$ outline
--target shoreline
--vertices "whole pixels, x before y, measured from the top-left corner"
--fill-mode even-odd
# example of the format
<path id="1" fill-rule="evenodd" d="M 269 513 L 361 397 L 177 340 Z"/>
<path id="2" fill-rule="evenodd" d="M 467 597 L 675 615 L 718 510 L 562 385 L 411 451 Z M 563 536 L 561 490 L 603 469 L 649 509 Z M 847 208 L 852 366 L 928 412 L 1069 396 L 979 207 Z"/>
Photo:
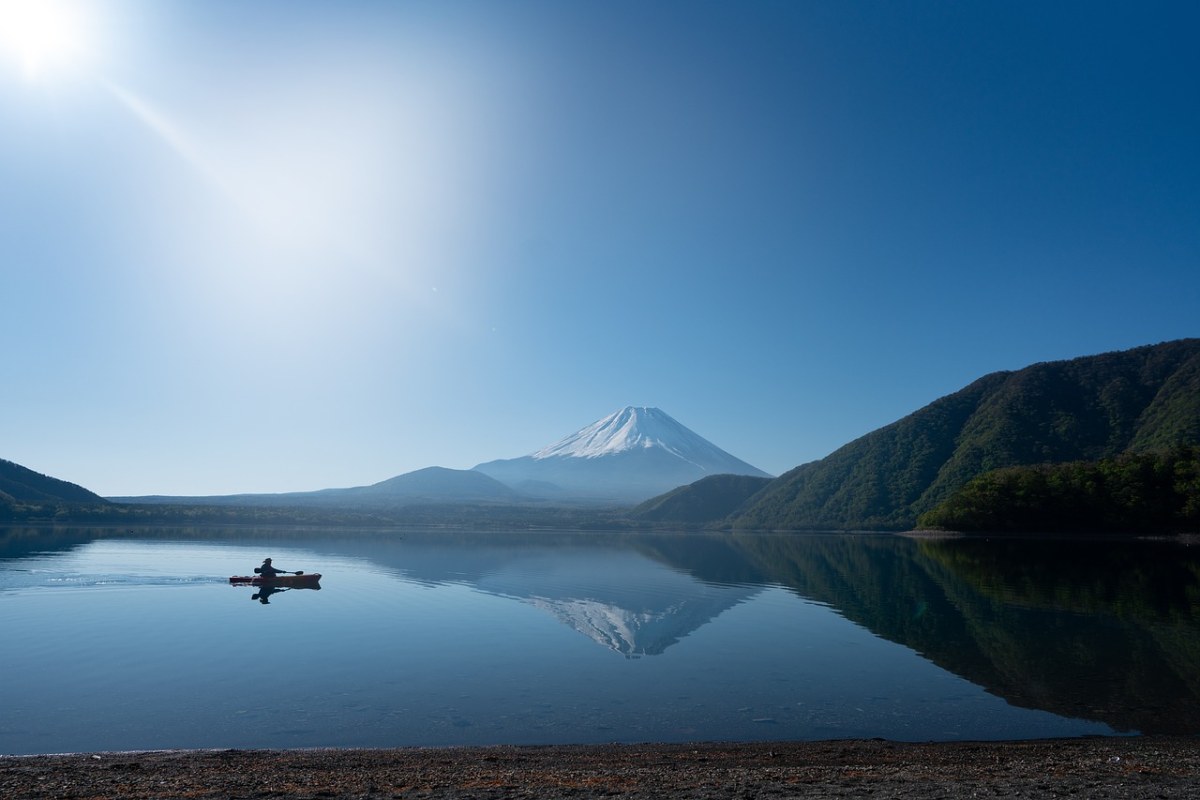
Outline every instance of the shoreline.
<path id="1" fill-rule="evenodd" d="M 870 796 L 874 798 L 995 797 L 1053 797 L 1069 794 L 1092 798 L 1182 798 L 1200 795 L 1200 738 L 1172 736 L 1074 738 L 1024 741 L 904 742 L 877 739 L 792 742 L 514 746 L 430 748 L 263 750 L 179 750 L 0 756 L 0 796 L 7 798 L 214 798 L 482 798 L 605 797 L 658 798 L 796 797 L 815 798 Z"/>

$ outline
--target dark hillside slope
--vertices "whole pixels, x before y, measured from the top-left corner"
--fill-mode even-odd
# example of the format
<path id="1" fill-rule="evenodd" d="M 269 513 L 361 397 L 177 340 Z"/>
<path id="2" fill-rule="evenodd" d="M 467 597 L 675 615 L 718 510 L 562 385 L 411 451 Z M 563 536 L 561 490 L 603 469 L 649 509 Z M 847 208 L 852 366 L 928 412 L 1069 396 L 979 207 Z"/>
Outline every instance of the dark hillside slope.
<path id="1" fill-rule="evenodd" d="M 1138 452 L 1159 451 L 1185 444 L 1194 444 L 1200 441 L 1200 358 L 1193 357 L 1182 365 L 1165 383 L 1154 399 L 1141 415 L 1138 428 L 1133 436 L 1130 449 Z"/>
<path id="2" fill-rule="evenodd" d="M 105 504 L 105 500 L 92 492 L 77 485 L 41 474 L 10 461 L 0 459 L 0 501 L 41 504 L 50 503 Z"/>
<path id="3" fill-rule="evenodd" d="M 645 521 L 702 524 L 727 517 L 755 494 L 772 482 L 771 478 L 743 475 L 713 475 L 646 501 L 632 509 L 629 514 L 631 518 Z"/>
<path id="4" fill-rule="evenodd" d="M 993 468 L 1113 457 L 1128 450 L 1147 450 L 1200 442 L 1200 339 L 1187 339 L 1125 351 L 1059 362 L 1037 364 L 1015 372 L 994 372 L 894 423 L 853 441 L 820 461 L 802 465 L 778 478 L 731 518 L 738 529 L 902 529 L 914 526 L 917 516 L 936 505 L 974 477 Z"/>

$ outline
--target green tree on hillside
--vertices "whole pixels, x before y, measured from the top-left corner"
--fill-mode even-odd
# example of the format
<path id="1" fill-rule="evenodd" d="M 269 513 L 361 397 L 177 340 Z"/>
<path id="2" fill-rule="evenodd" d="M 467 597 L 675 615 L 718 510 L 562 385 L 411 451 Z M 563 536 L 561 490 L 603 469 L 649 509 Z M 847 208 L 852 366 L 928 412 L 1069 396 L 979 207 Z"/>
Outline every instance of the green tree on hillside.
<path id="1" fill-rule="evenodd" d="M 1200 446 L 1188 445 L 1157 453 L 1128 453 L 1113 459 L 997 469 L 976 477 L 946 501 L 920 517 L 918 524 L 923 527 L 964 531 L 1025 532 L 1151 532 L 1200 531 Z"/>

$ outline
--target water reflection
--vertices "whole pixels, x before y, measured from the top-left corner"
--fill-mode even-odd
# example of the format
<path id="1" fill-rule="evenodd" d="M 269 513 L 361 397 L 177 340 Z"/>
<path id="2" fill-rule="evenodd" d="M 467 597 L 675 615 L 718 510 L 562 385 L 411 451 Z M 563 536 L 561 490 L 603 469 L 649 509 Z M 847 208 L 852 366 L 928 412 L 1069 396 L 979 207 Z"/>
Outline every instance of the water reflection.
<path id="1" fill-rule="evenodd" d="M 590 553 L 579 559 L 551 564 L 545 558 L 506 566 L 482 578 L 476 585 L 480 590 L 517 598 L 545 612 L 603 646 L 629 657 L 657 655 L 731 608 L 760 592 L 759 586 L 705 584 L 683 571 L 665 570 L 642 555 L 628 550 Z"/>
<path id="2" fill-rule="evenodd" d="M 794 539 L 744 537 L 736 543 L 747 559 L 799 594 L 825 602 L 877 634 L 915 650 L 936 663 L 1016 705 L 1072 717 L 1102 721 L 1121 731 L 1194 734 L 1200 731 L 1200 555 L 1175 543 L 1138 541 L 912 540 L 901 537 L 826 537 Z"/>
<path id="3" fill-rule="evenodd" d="M 433 588 L 459 586 L 535 608 L 604 647 L 628 658 L 661 656 L 714 621 L 773 587 L 781 587 L 810 603 L 822 604 L 877 636 L 900 645 L 1014 705 L 1107 724 L 1117 731 L 1200 734 L 1200 551 L 1174 543 L 1140 541 L 918 540 L 895 536 L 614 535 L 411 532 L 404 535 L 278 531 L 170 531 L 166 537 L 236 542 L 239 546 L 304 548 L 307 557 L 341 565 L 360 563 L 389 581 Z M 85 546 L 101 534 L 76 531 L 52 536 L 43 531 L 0 531 L 0 559 L 12 566 Z M 266 605 L 286 588 L 257 586 L 253 599 Z"/>
<path id="4" fill-rule="evenodd" d="M 936 580 L 963 623 L 963 650 L 925 644 L 933 660 L 1019 705 L 1050 710 L 1060 714 L 1105 721 L 1118 730 L 1191 734 L 1200 731 L 1200 561 L 1194 549 L 1168 543 L 1138 542 L 987 541 L 969 540 L 921 543 L 915 560 Z"/>
<path id="5" fill-rule="evenodd" d="M 630 658 L 657 655 L 729 609 L 759 593 L 763 584 L 757 572 L 748 572 L 723 543 L 703 537 L 693 542 L 677 537 L 634 537 L 605 535 L 500 533 L 481 536 L 407 534 L 402 544 L 378 540 L 356 543 L 366 557 L 404 579 L 428 585 L 465 584 L 479 591 L 524 602 L 547 613 L 601 645 Z M 696 558 L 712 567 L 700 578 L 690 567 Z M 679 551 L 678 559 L 664 556 Z"/>
<path id="6" fill-rule="evenodd" d="M 402 549 L 382 548 L 376 554 L 408 579 L 432 583 L 461 582 L 487 592 L 515 598 L 541 609 L 605 647 L 629 656 L 658 654 L 770 584 L 785 587 L 805 599 L 829 605 L 846 618 L 1017 705 L 1070 717 L 1103 722 L 1122 732 L 1200 733 L 1200 552 L 1171 542 L 917 539 L 895 536 L 658 536 L 557 537 L 504 535 L 494 539 L 455 540 L 411 536 Z M 668 567 L 655 573 L 651 562 Z"/>
<path id="7" fill-rule="evenodd" d="M 310 585 L 290 586 L 282 586 L 267 584 L 256 585 L 254 593 L 250 595 L 251 600 L 255 600 L 264 605 L 270 604 L 270 598 L 289 591 L 319 590 L 321 588 L 319 584 L 314 583 Z"/>
<path id="8" fill-rule="evenodd" d="M 264 586 L 250 596 L 252 600 L 257 600 L 260 604 L 267 605 L 270 601 L 270 597 L 288 591 L 286 588 L 277 588 L 268 586 Z"/>
<path id="9" fill-rule="evenodd" d="M 31 527 L 0 527 L 0 562 L 25 558 L 33 555 L 67 551 L 75 547 L 89 543 L 104 535 L 106 531 L 86 529 L 47 530 L 43 528 Z"/>

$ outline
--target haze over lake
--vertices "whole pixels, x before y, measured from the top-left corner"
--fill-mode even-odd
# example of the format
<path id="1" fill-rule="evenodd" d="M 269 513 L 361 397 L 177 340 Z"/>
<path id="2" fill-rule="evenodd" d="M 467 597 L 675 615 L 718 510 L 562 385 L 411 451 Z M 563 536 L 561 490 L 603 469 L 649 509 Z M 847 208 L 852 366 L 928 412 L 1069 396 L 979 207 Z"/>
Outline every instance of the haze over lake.
<path id="1" fill-rule="evenodd" d="M 890 536 L 749 536 L 538 534 L 150 531 L 103 539 L 76 531 L 0 534 L 0 624 L 11 644 L 0 657 L 0 753 L 24 753 L 158 748 L 363 746 L 844 738 L 877 736 L 902 740 L 998 739 L 1143 732 L 1200 732 L 1194 658 L 1199 639 L 1196 556 L 1179 544 L 1132 542 L 1096 550 L 1085 543 L 922 541 Z M 228 576 L 248 573 L 269 554 L 281 568 L 323 573 L 320 590 L 294 589 L 256 598 L 257 588 L 229 586 Z M 1079 549 L 1069 573 L 1049 584 L 1034 580 L 1040 559 Z"/>

